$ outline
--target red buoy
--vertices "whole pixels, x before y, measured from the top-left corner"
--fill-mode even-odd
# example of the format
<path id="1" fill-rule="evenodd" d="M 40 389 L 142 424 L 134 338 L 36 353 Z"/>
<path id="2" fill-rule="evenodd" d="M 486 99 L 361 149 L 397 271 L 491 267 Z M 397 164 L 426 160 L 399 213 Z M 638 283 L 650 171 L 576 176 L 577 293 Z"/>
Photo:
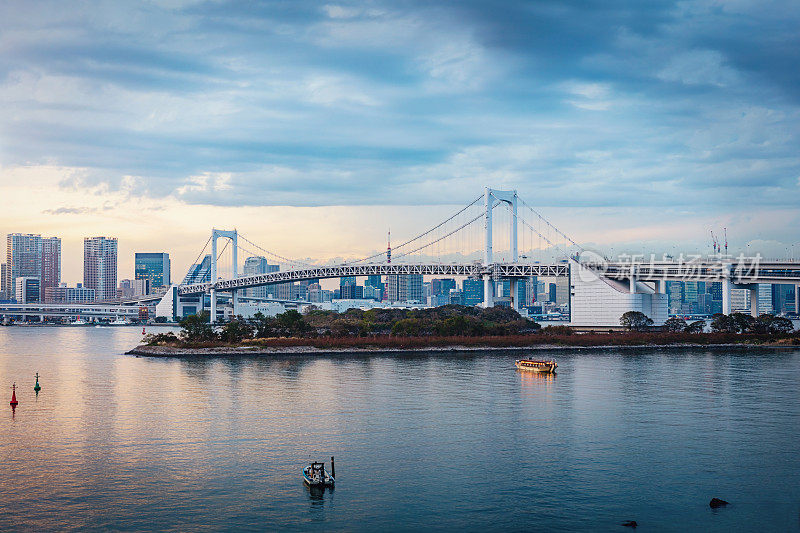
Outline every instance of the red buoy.
<path id="1" fill-rule="evenodd" d="M 142 335 L 145 335 L 146 334 L 145 330 L 145 326 L 143 326 L 142 333 Z"/>
<path id="2" fill-rule="evenodd" d="M 16 407 L 18 404 L 15 393 L 15 382 L 12 386 L 12 397 L 10 403 L 10 404 L 12 407 Z"/>

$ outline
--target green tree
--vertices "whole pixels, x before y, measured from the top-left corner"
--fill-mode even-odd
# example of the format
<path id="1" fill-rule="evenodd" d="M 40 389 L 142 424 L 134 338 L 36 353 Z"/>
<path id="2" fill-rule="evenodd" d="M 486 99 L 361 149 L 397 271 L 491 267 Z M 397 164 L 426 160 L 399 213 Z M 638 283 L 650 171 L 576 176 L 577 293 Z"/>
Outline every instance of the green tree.
<path id="1" fill-rule="evenodd" d="M 698 333 L 703 333 L 705 329 L 706 324 L 704 320 L 697 320 L 687 325 L 684 331 L 695 334 Z"/>
<path id="2" fill-rule="evenodd" d="M 758 328 L 757 319 L 748 314 L 738 313 L 734 313 L 730 315 L 735 327 L 735 332 L 742 333 L 756 332 Z"/>
<path id="3" fill-rule="evenodd" d="M 712 315 L 711 329 L 713 332 L 732 333 L 736 333 L 738 330 L 738 326 L 731 316 L 720 313 Z"/>
<path id="4" fill-rule="evenodd" d="M 252 337 L 255 328 L 240 316 L 232 319 L 223 325 L 219 333 L 219 337 L 222 341 L 230 343 L 240 343 L 243 339 Z"/>
<path id="5" fill-rule="evenodd" d="M 685 320 L 681 318 L 677 317 L 671 317 L 664 322 L 663 328 L 665 331 L 674 332 L 682 332 L 686 330 L 688 326 Z"/>
<path id="6" fill-rule="evenodd" d="M 259 338 L 266 338 L 276 336 L 276 331 L 277 322 L 275 318 L 266 316 L 261 312 L 259 311 L 252 316 L 248 321 L 249 325 L 253 330 L 254 337 Z"/>
<path id="7" fill-rule="evenodd" d="M 787 318 L 783 317 L 773 317 L 769 325 L 769 332 L 778 334 L 785 333 L 790 333 L 794 330 L 794 326 L 791 320 Z"/>
<path id="8" fill-rule="evenodd" d="M 620 316 L 620 324 L 630 330 L 642 330 L 654 324 L 653 320 L 643 313 L 638 311 L 629 311 Z"/>
<path id="9" fill-rule="evenodd" d="M 180 336 L 184 341 L 191 342 L 216 340 L 217 336 L 213 325 L 209 323 L 210 315 L 208 312 L 204 311 L 202 313 L 188 316 L 180 320 L 179 325 L 181 328 Z"/>
<path id="10" fill-rule="evenodd" d="M 284 335 L 291 336 L 300 336 L 308 330 L 308 325 L 300 312 L 291 309 L 277 315 L 276 316 L 277 324 Z"/>

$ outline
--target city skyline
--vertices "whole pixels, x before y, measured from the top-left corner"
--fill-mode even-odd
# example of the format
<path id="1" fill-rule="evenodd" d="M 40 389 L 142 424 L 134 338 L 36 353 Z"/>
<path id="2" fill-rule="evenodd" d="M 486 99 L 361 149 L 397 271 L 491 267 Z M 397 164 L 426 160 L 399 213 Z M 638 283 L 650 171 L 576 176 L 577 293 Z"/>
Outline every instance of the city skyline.
<path id="1" fill-rule="evenodd" d="M 73 251 L 99 227 L 120 239 L 120 269 L 130 270 L 136 250 L 169 250 L 178 276 L 186 270 L 211 227 L 236 228 L 285 255 L 331 259 L 363 256 L 381 249 L 388 227 L 413 233 L 409 220 L 425 229 L 485 186 L 516 189 L 579 242 L 606 252 L 645 248 L 660 253 L 680 242 L 686 253 L 710 248 L 709 229 L 728 228 L 732 249 L 751 249 L 772 257 L 800 255 L 800 160 L 796 151 L 800 134 L 796 76 L 799 6 L 789 2 L 692 3 L 664 2 L 657 5 L 516 3 L 490 4 L 294 3 L 259 8 L 186 1 L 106 6 L 90 2 L 72 10 L 46 9 L 38 2 L 2 6 L 5 75 L 0 86 L 8 112 L 1 117 L 0 185 L 4 201 L 0 231 L 61 235 L 64 248 L 63 278 L 73 284 L 80 279 L 81 265 Z"/>

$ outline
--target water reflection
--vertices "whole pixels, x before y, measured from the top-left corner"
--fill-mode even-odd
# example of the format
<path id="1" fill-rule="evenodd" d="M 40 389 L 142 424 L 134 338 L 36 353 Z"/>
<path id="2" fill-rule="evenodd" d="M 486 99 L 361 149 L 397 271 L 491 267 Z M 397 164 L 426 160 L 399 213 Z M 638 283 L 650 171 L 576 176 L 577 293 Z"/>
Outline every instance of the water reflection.
<path id="1" fill-rule="evenodd" d="M 557 373 L 553 372 L 546 373 L 529 371 L 530 370 L 523 370 L 517 369 L 517 372 L 520 376 L 520 382 L 523 387 L 541 387 L 544 383 L 545 389 L 549 389 L 549 385 L 553 383 L 556 379 Z"/>
<path id="2" fill-rule="evenodd" d="M 0 483 L 0 530 L 69 529 L 172 530 L 291 529 L 374 530 L 394 524 L 407 529 L 517 529 L 524 523 L 561 531 L 613 529 L 627 515 L 668 530 L 677 518 L 699 530 L 759 529 L 767 506 L 770 530 L 796 530 L 796 502 L 800 500 L 800 456 L 795 452 L 800 435 L 800 350 L 746 352 L 598 350 L 559 354 L 559 375 L 515 370 L 510 353 L 422 354 L 156 359 L 121 355 L 139 340 L 138 332 L 121 329 L 0 328 L 0 378 L 18 381 L 38 370 L 46 377 L 46 387 L 38 397 L 29 385 L 18 391 L 21 413 L 0 419 L 0 450 L 4 470 Z M 310 459 L 335 454 L 348 481 L 337 491 L 304 486 L 300 472 Z M 707 501 L 717 495 L 737 504 L 716 515 L 708 512 Z"/>

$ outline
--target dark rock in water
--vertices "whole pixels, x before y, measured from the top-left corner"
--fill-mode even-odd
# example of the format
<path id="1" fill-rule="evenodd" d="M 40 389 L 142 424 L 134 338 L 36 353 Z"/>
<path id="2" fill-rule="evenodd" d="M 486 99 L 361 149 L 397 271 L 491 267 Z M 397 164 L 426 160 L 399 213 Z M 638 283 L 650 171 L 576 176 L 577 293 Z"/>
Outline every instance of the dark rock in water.
<path id="1" fill-rule="evenodd" d="M 727 501 L 719 499 L 715 497 L 716 498 L 712 498 L 709 504 L 710 508 L 716 508 L 724 506 L 730 504 Z"/>
<path id="2" fill-rule="evenodd" d="M 635 528 L 638 526 L 637 522 L 633 520 L 629 520 L 622 523 L 621 525 L 627 527 Z"/>

